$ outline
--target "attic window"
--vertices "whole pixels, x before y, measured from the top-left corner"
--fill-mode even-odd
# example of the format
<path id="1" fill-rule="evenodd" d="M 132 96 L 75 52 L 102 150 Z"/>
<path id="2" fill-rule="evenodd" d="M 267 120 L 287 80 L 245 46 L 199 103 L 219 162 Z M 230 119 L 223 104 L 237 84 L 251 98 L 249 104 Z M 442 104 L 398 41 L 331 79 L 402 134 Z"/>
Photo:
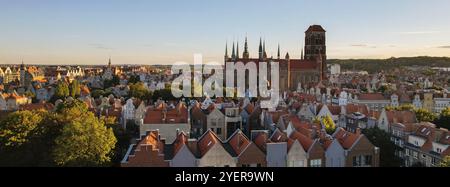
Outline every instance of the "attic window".
<path id="1" fill-rule="evenodd" d="M 209 141 L 207 145 L 208 146 L 210 146 L 212 143 L 212 141 Z"/>
<path id="2" fill-rule="evenodd" d="M 450 139 L 450 135 L 447 135 L 446 138 L 448 141 Z"/>
<path id="3" fill-rule="evenodd" d="M 279 135 L 277 139 L 279 141 L 281 139 L 281 135 Z"/>
<path id="4" fill-rule="evenodd" d="M 427 137 L 430 133 L 430 131 L 429 131 L 426 133 Z"/>
<path id="5" fill-rule="evenodd" d="M 423 128 L 421 131 L 421 133 L 424 133 L 426 130 L 426 128 Z"/>

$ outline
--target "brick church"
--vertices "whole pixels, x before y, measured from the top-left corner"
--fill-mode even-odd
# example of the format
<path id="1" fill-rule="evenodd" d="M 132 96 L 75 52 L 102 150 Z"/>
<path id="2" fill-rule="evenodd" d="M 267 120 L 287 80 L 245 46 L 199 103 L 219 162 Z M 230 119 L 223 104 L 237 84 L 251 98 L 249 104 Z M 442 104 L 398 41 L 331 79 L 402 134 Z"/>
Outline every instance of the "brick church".
<path id="1" fill-rule="evenodd" d="M 322 81 L 326 80 L 326 39 L 325 35 L 326 31 L 319 25 L 311 25 L 305 32 L 305 45 L 301 52 L 301 59 L 291 59 L 288 52 L 283 58 L 280 53 L 280 46 L 278 46 L 277 57 L 268 57 L 265 48 L 265 40 L 264 42 L 260 39 L 259 45 L 258 58 L 251 58 L 248 49 L 247 37 L 245 40 L 244 51 L 241 57 L 239 53 L 239 44 L 235 46 L 233 42 L 231 57 L 228 54 L 228 46 L 226 49 L 224 58 L 225 62 L 242 62 L 245 64 L 249 62 L 255 62 L 258 67 L 259 62 L 265 62 L 269 63 L 273 61 L 279 62 L 280 74 L 280 90 L 285 91 L 289 90 L 293 91 L 298 89 L 299 87 L 304 88 L 309 88 L 323 83 Z M 270 81 L 270 66 L 268 66 L 269 72 L 268 76 Z"/>

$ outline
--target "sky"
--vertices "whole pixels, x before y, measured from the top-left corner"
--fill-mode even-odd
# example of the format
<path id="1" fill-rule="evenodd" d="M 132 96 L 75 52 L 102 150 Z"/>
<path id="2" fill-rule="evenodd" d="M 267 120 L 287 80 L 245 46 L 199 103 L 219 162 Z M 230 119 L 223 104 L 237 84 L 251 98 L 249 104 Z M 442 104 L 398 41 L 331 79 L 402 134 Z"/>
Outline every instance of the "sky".
<path id="1" fill-rule="evenodd" d="M 23 60 L 26 64 L 106 64 L 110 56 L 113 64 L 170 64 L 180 61 L 192 62 L 194 53 L 202 54 L 204 61 L 215 61 L 222 62 L 226 43 L 230 47 L 233 41 L 239 41 L 240 50 L 242 54 L 245 35 L 248 36 L 250 55 L 256 58 L 260 36 L 266 41 L 266 48 L 268 55 L 276 56 L 277 45 L 280 44 L 282 53 L 289 52 L 291 58 L 299 58 L 305 30 L 312 24 L 321 24 L 327 32 L 327 58 L 384 58 L 406 56 L 450 56 L 450 1 L 446 0 L 272 0 L 75 0 L 0 0 L 0 64 L 17 64 Z"/>

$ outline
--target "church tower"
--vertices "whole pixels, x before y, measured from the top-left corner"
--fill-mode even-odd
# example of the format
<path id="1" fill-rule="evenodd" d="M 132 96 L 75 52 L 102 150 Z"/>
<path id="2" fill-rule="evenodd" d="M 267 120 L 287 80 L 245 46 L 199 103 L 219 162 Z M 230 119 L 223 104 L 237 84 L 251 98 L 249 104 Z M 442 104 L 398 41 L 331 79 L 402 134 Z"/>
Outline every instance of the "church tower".
<path id="1" fill-rule="evenodd" d="M 23 60 L 22 61 L 22 62 L 20 66 L 20 76 L 19 80 L 20 79 L 19 81 L 21 86 L 24 87 L 25 85 L 25 76 L 26 70 Z"/>
<path id="2" fill-rule="evenodd" d="M 322 65 L 321 70 L 322 68 L 322 77 L 326 77 L 326 58 L 327 60 L 326 51 L 326 31 L 319 25 L 311 25 L 305 33 L 305 38 L 304 59 L 307 60 L 315 61 L 319 58 L 321 58 Z"/>

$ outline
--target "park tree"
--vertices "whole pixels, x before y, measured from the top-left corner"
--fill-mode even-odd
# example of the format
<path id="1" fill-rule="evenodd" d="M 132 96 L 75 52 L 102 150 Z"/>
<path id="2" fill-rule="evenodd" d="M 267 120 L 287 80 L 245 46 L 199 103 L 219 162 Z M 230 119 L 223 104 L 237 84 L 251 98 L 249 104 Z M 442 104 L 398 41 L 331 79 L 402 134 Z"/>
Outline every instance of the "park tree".
<path id="1" fill-rule="evenodd" d="M 69 86 L 70 88 L 70 96 L 74 98 L 78 96 L 79 96 L 81 91 L 80 86 L 77 80 L 73 80 L 70 84 Z"/>
<path id="2" fill-rule="evenodd" d="M 55 146 L 53 150 L 53 158 L 55 163 L 60 166 L 106 166 L 110 164 L 112 153 L 113 150 L 117 141 L 114 135 L 112 128 L 108 128 L 105 124 L 105 121 L 98 118 L 93 113 L 88 110 L 86 105 L 83 102 L 76 100 L 69 102 L 65 102 L 57 108 L 58 122 L 64 124 L 61 134 L 55 139 Z"/>
<path id="3" fill-rule="evenodd" d="M 59 81 L 56 86 L 54 96 L 53 94 L 52 100 L 53 102 L 59 99 L 64 99 L 69 96 L 69 87 L 67 83 L 63 81 Z"/>
<path id="4" fill-rule="evenodd" d="M 146 88 L 142 82 L 137 82 L 139 83 L 131 84 L 129 85 L 130 89 L 129 94 L 130 97 L 139 98 L 137 99 L 147 100 L 151 98 L 152 97 L 152 93 Z"/>
<path id="5" fill-rule="evenodd" d="M 12 148 L 21 146 L 23 144 L 29 142 L 32 137 L 37 131 L 38 127 L 43 120 L 43 116 L 38 113 L 36 113 L 29 111 L 18 111 L 6 116 L 0 123 L 0 143 L 3 148 L 7 148 L 12 147 Z"/>
<path id="6" fill-rule="evenodd" d="M 331 116 L 330 115 L 326 115 L 328 116 L 323 117 L 321 123 L 322 121 L 322 123 L 325 127 L 326 132 L 329 134 L 331 134 L 335 132 L 336 128 L 336 126 Z"/>
<path id="7" fill-rule="evenodd" d="M 446 128 L 446 129 L 450 129 L 450 107 L 448 107 L 441 111 L 441 112 L 438 119 L 436 119 L 434 123 L 439 127 Z"/>
<path id="8" fill-rule="evenodd" d="M 450 167 L 450 156 L 448 156 L 444 157 L 444 158 L 439 165 L 441 167 Z"/>
<path id="9" fill-rule="evenodd" d="M 43 110 L 39 110 L 35 111 L 19 111 L 8 114 L 7 116 L 0 121 L 0 146 L 0 166 L 53 166 L 53 162 L 51 158 L 51 151 L 55 138 L 60 132 L 60 126 L 54 122 L 54 117 L 50 112 Z"/>

